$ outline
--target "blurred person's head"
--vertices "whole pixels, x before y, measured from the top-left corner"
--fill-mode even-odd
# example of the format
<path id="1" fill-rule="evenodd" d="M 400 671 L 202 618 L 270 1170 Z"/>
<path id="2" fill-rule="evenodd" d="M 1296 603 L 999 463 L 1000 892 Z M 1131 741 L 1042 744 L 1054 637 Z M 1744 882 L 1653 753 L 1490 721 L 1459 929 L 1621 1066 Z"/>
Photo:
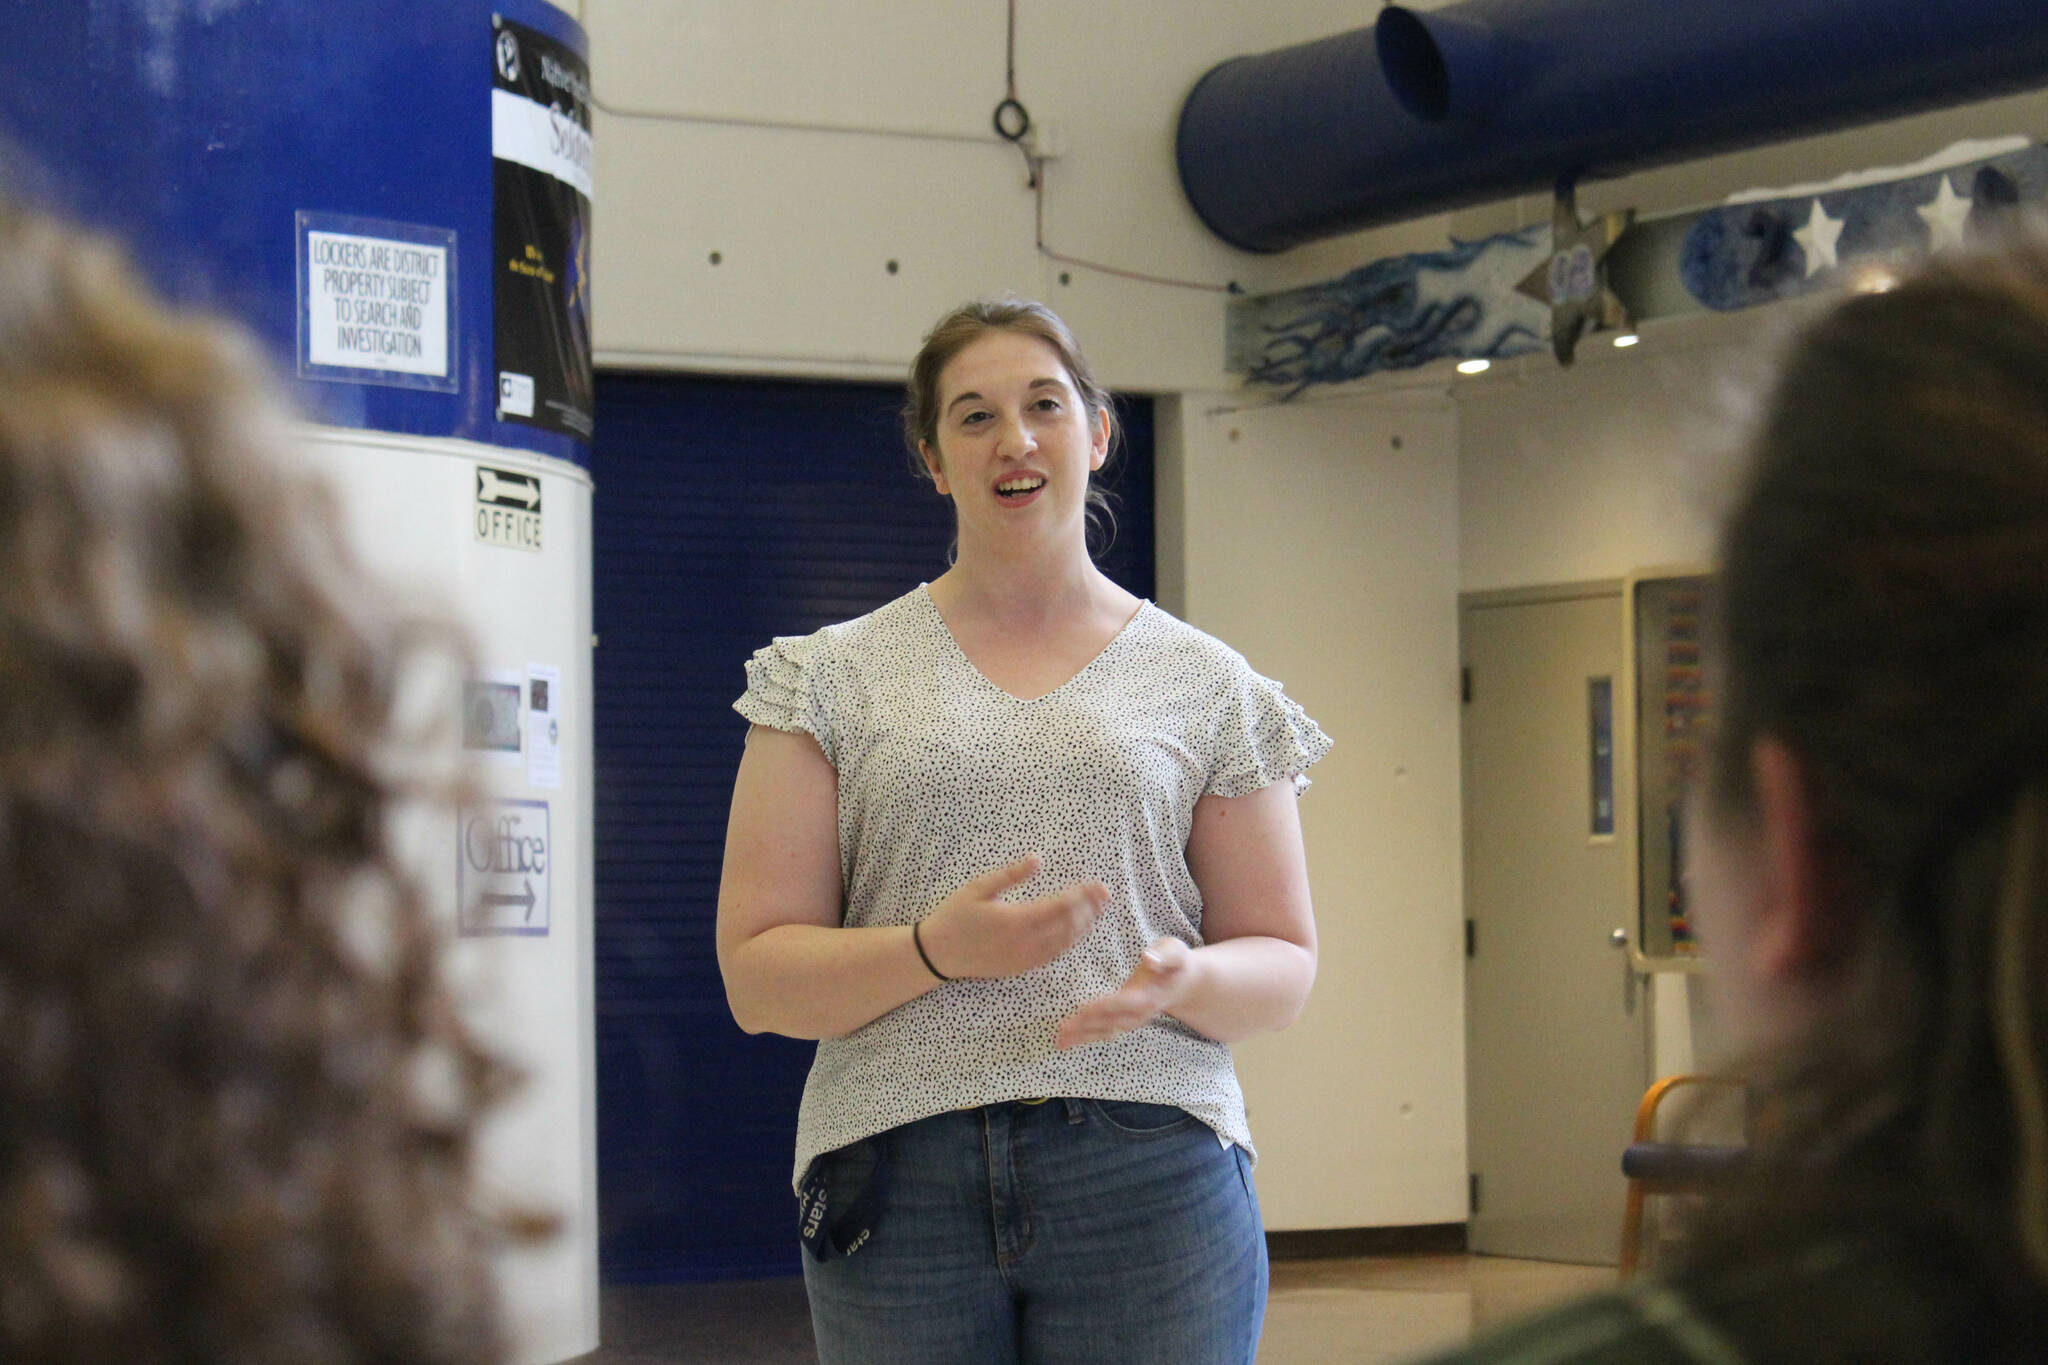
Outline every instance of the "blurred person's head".
<path id="1" fill-rule="evenodd" d="M 390 843 L 391 808 L 417 789 L 394 708 L 396 685 L 420 639 L 367 593 L 335 533 L 331 507 L 278 461 L 287 417 L 248 342 L 229 328 L 166 311 L 109 248 L 35 214 L 0 208 L 0 1359 L 25 1361 L 480 1362 L 501 1358 L 500 1339 L 468 1175 L 473 1127 L 498 1080 L 459 1022 L 439 977 L 435 929 Z"/>
<path id="2" fill-rule="evenodd" d="M 2039 1287 L 2048 1284 L 2048 380 L 2048 250 L 2036 241 L 1929 265 L 1894 291 L 1841 302 L 1804 333 L 1789 356 L 1755 445 L 1753 470 L 1722 535 L 1717 643 L 1721 712 L 1708 790 L 1693 819 L 1691 902 L 1732 1027 L 1780 1108 L 1766 1155 L 1779 1178 L 1762 1186 L 1780 1217 L 1903 1201 Z M 1861 1151 L 1874 1163 L 1857 1181 L 1830 1180 L 1829 1171 Z"/>

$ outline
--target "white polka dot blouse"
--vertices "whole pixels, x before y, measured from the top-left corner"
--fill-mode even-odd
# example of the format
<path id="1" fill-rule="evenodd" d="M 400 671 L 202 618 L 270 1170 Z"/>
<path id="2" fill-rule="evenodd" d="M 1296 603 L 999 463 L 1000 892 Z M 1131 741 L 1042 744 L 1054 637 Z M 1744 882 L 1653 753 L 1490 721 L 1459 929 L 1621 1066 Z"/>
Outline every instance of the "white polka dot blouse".
<path id="1" fill-rule="evenodd" d="M 841 1038 L 821 1042 L 801 1100 L 794 1179 L 817 1155 L 941 1111 L 1023 1098 L 1066 1096 L 1176 1104 L 1255 1156 L 1228 1048 L 1167 1017 L 1114 1039 L 1061 1053 L 1052 1046 L 1058 1022 L 1085 1002 L 1122 986 L 1151 940 L 1169 934 L 1200 947 L 1203 902 L 1184 858 L 1195 805 L 1202 794 L 1237 797 L 1284 779 L 1306 790 L 1305 771 L 1332 743 L 1277 683 L 1256 673 L 1237 652 L 1147 601 L 1097 658 L 1059 688 L 1027 702 L 998 689 L 962 653 L 924 586 L 867 615 L 802 637 L 779 637 L 746 663 L 748 686 L 734 708 L 751 723 L 813 735 L 836 771 L 845 926 L 905 925 L 921 918 L 971 878 L 1036 853 L 1040 871 L 1011 894 L 1024 899 L 1092 879 L 1110 888 L 1110 904 L 1087 937 L 1051 963 L 1016 977 L 948 982 Z"/>

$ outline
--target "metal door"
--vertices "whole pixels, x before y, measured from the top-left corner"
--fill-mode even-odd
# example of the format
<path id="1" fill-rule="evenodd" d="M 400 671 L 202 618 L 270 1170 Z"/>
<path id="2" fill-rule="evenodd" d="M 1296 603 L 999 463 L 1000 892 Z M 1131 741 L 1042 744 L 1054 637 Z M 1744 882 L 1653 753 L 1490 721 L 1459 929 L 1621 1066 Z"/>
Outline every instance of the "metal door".
<path id="1" fill-rule="evenodd" d="M 1467 686 L 1462 735 L 1467 916 L 1468 1141 L 1475 1193 L 1470 1245 L 1479 1252 L 1585 1263 L 1615 1263 L 1624 1189 L 1618 1163 L 1647 1074 L 1647 1011 L 1620 932 L 1629 915 L 1626 863 L 1632 832 L 1615 799 L 1620 711 L 1609 701 L 1604 794 L 1600 774 L 1599 687 L 1622 696 L 1622 601 L 1618 584 L 1472 596 L 1461 604 L 1461 653 Z"/>

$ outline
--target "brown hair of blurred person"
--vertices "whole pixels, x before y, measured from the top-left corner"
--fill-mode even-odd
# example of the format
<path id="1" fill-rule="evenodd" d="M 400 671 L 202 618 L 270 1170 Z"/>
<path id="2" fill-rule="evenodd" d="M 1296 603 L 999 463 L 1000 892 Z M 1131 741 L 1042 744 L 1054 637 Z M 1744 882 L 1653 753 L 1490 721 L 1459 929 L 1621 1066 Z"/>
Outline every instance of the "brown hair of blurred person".
<path id="1" fill-rule="evenodd" d="M 1723 531 L 1718 642 L 1723 709 L 1703 823 L 1770 860 L 1769 784 L 1801 810 L 1811 856 L 1801 873 L 1813 892 L 1808 914 L 1765 942 L 1752 932 L 1732 978 L 1774 976 L 1763 995 L 1803 1004 L 1753 1040 L 1767 1098 L 1760 1181 L 1702 1255 L 1738 1260 L 1830 1228 L 1860 1229 L 1911 1247 L 1907 1255 L 1964 1267 L 1997 1307 L 1963 1315 L 1993 1345 L 2048 1342 L 2048 246 L 2032 238 L 1925 266 L 1894 291 L 1847 300 L 1809 328 L 1789 356 L 1758 442 L 1747 488 Z M 1956 1358 L 1991 1359 L 1953 1341 Z"/>
<path id="2" fill-rule="evenodd" d="M 0 209 L 0 1359 L 44 1362 L 491 1362 L 503 1357 L 485 1251 L 493 1234 L 471 1205 L 472 1129 L 502 1081 L 461 1025 L 439 975 L 437 931 L 391 844 L 394 803 L 430 793 L 394 707 L 407 659 L 447 641 L 392 618 L 359 580 L 320 493 L 277 461 L 289 418 L 248 341 L 226 326 L 173 313 L 153 300 L 114 249 L 33 212 Z"/>

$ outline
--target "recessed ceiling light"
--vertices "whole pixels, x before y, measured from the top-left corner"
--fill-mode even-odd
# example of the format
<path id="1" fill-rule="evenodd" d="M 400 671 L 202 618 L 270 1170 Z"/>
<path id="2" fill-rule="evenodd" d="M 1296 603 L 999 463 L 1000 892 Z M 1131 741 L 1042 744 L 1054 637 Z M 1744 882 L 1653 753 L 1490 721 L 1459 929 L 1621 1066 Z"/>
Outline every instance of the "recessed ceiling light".
<path id="1" fill-rule="evenodd" d="M 1613 345 L 1617 348 L 1627 348 L 1637 345 L 1641 338 L 1635 333 L 1623 333 L 1613 338 Z"/>
<path id="2" fill-rule="evenodd" d="M 1488 359 L 1480 358 L 1466 360 L 1458 363 L 1456 368 L 1459 373 L 1470 375 L 1474 375 L 1488 371 L 1491 363 Z"/>

